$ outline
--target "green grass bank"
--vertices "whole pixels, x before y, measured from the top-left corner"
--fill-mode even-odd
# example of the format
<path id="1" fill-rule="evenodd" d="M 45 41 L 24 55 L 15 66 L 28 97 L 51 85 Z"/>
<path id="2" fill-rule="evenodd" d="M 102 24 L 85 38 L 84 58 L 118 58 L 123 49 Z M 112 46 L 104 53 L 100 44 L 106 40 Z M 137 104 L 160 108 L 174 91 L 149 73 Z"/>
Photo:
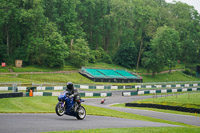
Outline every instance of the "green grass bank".
<path id="1" fill-rule="evenodd" d="M 197 93 L 187 93 L 179 95 L 180 94 L 175 94 L 174 96 L 170 96 L 166 97 L 165 96 L 157 98 L 153 98 L 141 100 L 140 100 L 132 103 L 142 103 L 157 104 L 166 105 L 175 106 L 179 106 L 189 108 L 195 108 L 200 109 L 200 92 L 195 92 Z"/>
<path id="2" fill-rule="evenodd" d="M 3 75 L 5 74 L 0 74 L 0 82 L 19 82 L 23 84 L 28 84 L 35 83 L 39 84 L 46 83 L 65 83 L 69 81 L 72 81 L 73 83 L 80 84 L 98 84 L 117 85 L 133 85 L 138 83 L 116 83 L 94 82 L 81 75 L 77 72 L 73 72 L 75 73 L 63 74 L 65 73 L 59 73 L 41 74 L 9 74 Z M 167 73 L 163 74 L 159 74 L 154 77 L 153 77 L 149 75 L 140 75 L 143 77 L 143 81 L 144 83 L 155 82 L 166 82 L 185 81 L 200 81 L 200 79 L 198 78 L 190 77 L 180 72 L 174 72 L 170 74 Z"/>
<path id="3" fill-rule="evenodd" d="M 103 84 L 122 85 L 126 84 L 128 85 L 132 85 L 135 83 L 108 83 L 94 82 L 88 79 L 81 75 L 77 72 L 69 73 L 65 74 L 61 72 L 62 73 L 52 73 L 50 72 L 61 71 L 74 71 L 74 70 L 78 71 L 80 68 L 68 65 L 66 65 L 62 68 L 56 68 L 52 69 L 44 67 L 34 66 L 28 66 L 20 68 L 13 67 L 9 67 L 5 68 L 0 67 L 0 73 L 3 73 L 8 72 L 8 68 L 10 68 L 15 72 L 29 72 L 29 74 L 11 74 L 11 73 L 4 75 L 5 74 L 0 74 L 0 82 L 19 82 L 27 84 L 36 83 L 45 83 L 43 82 L 52 83 L 64 83 L 68 81 L 71 81 L 77 84 Z M 200 81 L 200 78 L 197 78 L 186 75 L 181 72 L 174 72 L 170 74 L 169 73 L 159 74 L 155 75 L 155 77 L 150 76 L 152 75 L 140 74 L 143 78 L 143 82 L 164 82 L 185 81 Z M 122 67 L 118 65 L 102 63 L 98 63 L 94 64 L 88 64 L 85 66 L 90 67 L 100 68 L 115 69 L 124 69 L 132 72 L 136 72 L 134 68 L 129 69 Z M 172 69 L 183 69 L 185 65 L 181 64 L 178 64 L 177 66 Z M 147 73 L 146 69 L 141 68 L 137 71 L 140 73 Z M 49 73 L 37 74 L 33 74 L 30 72 L 47 72 Z M 165 71 L 169 69 L 166 67 L 161 71 Z"/>

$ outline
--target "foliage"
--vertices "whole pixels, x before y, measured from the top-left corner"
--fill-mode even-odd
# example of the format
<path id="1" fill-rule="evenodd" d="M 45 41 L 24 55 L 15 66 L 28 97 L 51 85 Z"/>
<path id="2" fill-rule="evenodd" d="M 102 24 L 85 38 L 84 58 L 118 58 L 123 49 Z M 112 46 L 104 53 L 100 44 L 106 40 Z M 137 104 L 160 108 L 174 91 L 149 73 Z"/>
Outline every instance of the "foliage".
<path id="1" fill-rule="evenodd" d="M 112 60 L 110 55 L 105 51 L 104 52 L 103 48 L 99 48 L 97 49 L 97 53 L 96 58 L 97 56 L 97 61 L 106 63 L 111 64 L 112 64 Z"/>
<path id="2" fill-rule="evenodd" d="M 96 57 L 96 50 L 90 50 L 90 54 L 89 61 L 87 62 L 92 63 L 96 63 L 97 62 Z"/>
<path id="3" fill-rule="evenodd" d="M 200 41 L 200 14 L 191 6 L 180 2 L 172 3 L 174 4 L 167 3 L 163 0 L 105 0 L 19 0 L 0 0 L 0 30 L 0 62 L 5 61 L 8 65 L 13 65 L 15 59 L 22 59 L 25 65 L 36 65 L 52 67 L 63 67 L 66 59 L 74 65 L 80 66 L 88 61 L 92 63 L 101 62 L 112 63 L 116 61 L 113 57 L 120 54 L 118 50 L 129 44 L 136 49 L 133 53 L 125 54 L 130 64 L 122 62 L 127 60 L 117 58 L 117 63 L 129 67 L 136 67 L 137 71 L 142 64 L 148 69 L 154 69 L 154 72 L 160 72 L 157 69 L 158 62 L 154 61 L 156 55 L 150 54 L 155 52 L 152 47 L 152 42 L 158 44 L 160 39 L 162 44 L 169 47 L 169 51 L 165 51 L 166 58 L 164 59 L 164 63 L 160 63 L 159 69 L 166 65 L 171 69 L 176 63 L 177 59 L 185 63 L 200 63 L 200 49 L 199 45 Z M 73 42 L 77 42 L 80 38 L 84 39 L 88 44 L 90 56 L 88 56 L 88 59 L 81 60 L 81 63 L 77 63 L 76 60 L 68 58 L 69 54 L 73 55 L 77 55 L 78 53 L 71 54 L 72 50 L 68 49 Z M 164 33 L 161 34 L 163 27 L 167 27 L 166 38 Z M 147 65 L 154 63 L 157 65 Z M 172 52 L 173 50 L 177 50 L 177 52 Z M 165 39 L 169 36 L 169 40 Z M 77 58 L 81 59 L 82 57 Z"/>
<path id="4" fill-rule="evenodd" d="M 114 58 L 116 64 L 123 66 L 127 68 L 131 68 L 136 66 L 137 58 L 137 49 L 133 46 L 135 45 L 121 45 L 118 49 L 118 50 Z"/>
<path id="5" fill-rule="evenodd" d="M 46 52 L 47 50 L 46 64 L 47 62 L 48 66 L 52 68 L 53 67 L 57 67 L 64 66 L 64 60 L 68 55 L 68 48 L 64 41 L 64 40 L 60 34 L 58 32 L 54 31 L 53 26 L 55 26 L 50 24 L 45 27 L 46 28 L 48 29 L 44 29 L 46 34 L 44 35 L 46 35 L 44 39 L 45 39 L 45 40 L 44 44 L 47 49 Z"/>
<path id="6" fill-rule="evenodd" d="M 151 46 L 151 50 L 147 52 L 146 51 L 145 58 L 143 58 L 144 65 L 147 69 L 151 69 L 153 74 L 153 76 L 156 72 L 160 72 L 160 70 L 166 65 L 168 65 L 171 71 L 172 66 L 173 67 L 174 67 L 178 59 L 177 58 L 180 50 L 179 41 L 179 35 L 177 31 L 172 28 L 170 28 L 166 26 L 158 28 L 154 38 L 152 39 Z"/>
<path id="7" fill-rule="evenodd" d="M 103 62 L 105 63 L 112 64 L 112 60 L 110 55 L 106 52 L 102 49 L 104 48 L 99 47 L 101 48 L 99 48 L 96 50 L 90 50 L 90 57 L 89 61 L 90 63 Z"/>
<path id="8" fill-rule="evenodd" d="M 89 56 L 90 56 L 89 53 L 89 48 L 87 42 L 83 39 L 77 39 L 77 42 L 74 44 L 73 45 L 70 53 L 69 60 L 71 63 L 72 64 L 76 66 L 80 66 L 78 67 L 84 66 L 87 62 L 88 64 Z"/>
<path id="9" fill-rule="evenodd" d="M 164 67 L 165 62 L 164 61 L 162 54 L 162 52 L 155 53 L 151 51 L 147 52 L 145 52 L 144 57 L 142 60 L 144 62 L 142 62 L 144 67 L 149 71 L 150 69 L 152 72 L 152 74 L 154 77 L 155 73 L 159 73 Z"/>
<path id="10" fill-rule="evenodd" d="M 64 60 L 67 56 L 68 55 L 67 46 L 64 41 L 61 35 L 58 33 L 56 28 L 54 24 L 50 23 L 46 23 L 48 24 L 45 24 L 41 32 L 43 37 L 38 37 L 33 38 L 33 37 L 28 38 L 27 43 L 29 43 L 30 44 L 27 51 L 28 51 L 28 57 L 31 62 L 31 64 L 38 64 L 43 66 L 54 67 L 60 67 L 64 66 Z"/>
<path id="11" fill-rule="evenodd" d="M 105 52 L 103 55 L 102 60 L 102 62 L 109 63 L 107 64 L 112 64 L 112 60 L 110 55 L 109 54 Z"/>
<path id="12" fill-rule="evenodd" d="M 74 40 L 80 38 L 84 37 L 84 34 L 81 27 L 81 22 L 79 18 L 78 20 L 78 14 L 76 11 L 77 7 L 79 4 L 79 0 L 43 0 L 44 9 L 44 15 L 52 22 L 56 23 L 56 25 L 58 29 L 65 40 L 66 43 L 69 44 L 73 38 Z"/>
<path id="13" fill-rule="evenodd" d="M 173 16 L 176 16 L 177 19 L 174 19 L 175 21 L 173 25 L 179 33 L 180 35 L 180 39 L 182 51 L 180 55 L 180 59 L 186 63 L 197 62 L 198 62 L 199 56 L 199 46 L 200 38 L 196 36 L 198 36 L 200 32 L 199 25 L 200 16 L 199 14 L 193 7 L 183 3 L 179 2 L 178 2 L 174 5 L 170 5 L 170 11 L 171 11 Z"/>
<path id="14" fill-rule="evenodd" d="M 192 71 L 188 68 L 187 67 L 184 71 L 185 74 L 190 75 L 190 71 Z"/>
<path id="15" fill-rule="evenodd" d="M 196 77 L 194 76 L 196 76 L 196 72 L 194 70 L 187 68 L 182 72 L 188 75 Z"/>
<path id="16" fill-rule="evenodd" d="M 7 58 L 7 54 L 5 53 L 6 49 L 6 46 L 2 45 L 0 45 L 0 62 L 5 62 Z"/>

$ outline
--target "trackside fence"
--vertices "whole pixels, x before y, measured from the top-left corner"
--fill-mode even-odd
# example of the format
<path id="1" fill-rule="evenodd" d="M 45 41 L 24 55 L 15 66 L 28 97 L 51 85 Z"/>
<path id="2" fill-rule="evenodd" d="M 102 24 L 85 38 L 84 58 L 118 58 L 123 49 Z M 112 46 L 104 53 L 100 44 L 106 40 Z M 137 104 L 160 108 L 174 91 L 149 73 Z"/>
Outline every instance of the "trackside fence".
<path id="1" fill-rule="evenodd" d="M 152 90 L 138 91 L 123 92 L 122 91 L 122 96 L 133 96 L 137 95 L 150 94 L 154 94 L 165 93 L 169 93 L 184 92 L 189 92 L 196 91 L 200 91 L 200 88 L 179 88 L 177 89 L 168 89 L 156 90 Z"/>
<path id="2" fill-rule="evenodd" d="M 107 85 L 85 85 L 75 84 L 75 87 L 79 89 L 157 89 L 168 88 L 166 89 L 175 88 L 184 88 L 195 87 L 199 87 L 200 85 L 200 80 L 199 82 L 192 83 L 194 82 L 183 84 L 156 84 L 152 85 L 148 84 L 132 85 L 123 86 Z M 66 88 L 67 87 L 62 85 L 60 86 L 46 86 L 42 84 L 40 84 L 32 86 L 32 87 L 36 87 L 36 90 L 65 90 Z M 0 91 L 6 91 L 11 90 L 13 89 L 13 85 L 12 85 L 8 87 L 6 86 L 0 86 Z M 24 86 L 21 86 L 19 85 L 17 86 L 18 90 L 27 90 L 28 87 Z"/>

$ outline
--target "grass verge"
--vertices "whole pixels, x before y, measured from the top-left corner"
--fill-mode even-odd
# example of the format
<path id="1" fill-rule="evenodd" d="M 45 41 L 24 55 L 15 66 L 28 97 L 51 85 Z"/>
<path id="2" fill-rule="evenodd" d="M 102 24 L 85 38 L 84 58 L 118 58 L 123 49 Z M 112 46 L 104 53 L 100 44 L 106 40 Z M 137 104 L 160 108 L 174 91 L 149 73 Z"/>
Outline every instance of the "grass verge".
<path id="1" fill-rule="evenodd" d="M 110 83 L 94 82 L 85 77 L 81 75 L 77 72 L 73 73 L 66 74 L 60 73 L 41 74 L 5 74 L 7 75 L 1 74 L 0 77 L 0 81 L 3 82 L 16 82 L 27 83 L 31 84 L 32 82 L 37 83 L 46 83 L 44 82 L 51 83 L 65 83 L 69 81 L 70 81 L 77 84 L 96 84 L 115 85 L 135 85 L 138 83 Z M 153 77 L 149 75 L 142 75 L 143 79 L 143 82 L 165 82 L 184 81 L 198 81 L 200 80 L 199 78 L 189 77 L 180 72 L 173 72 L 175 73 L 167 74 L 159 74 L 154 77 Z"/>
<path id="2" fill-rule="evenodd" d="M 47 132 L 50 133 L 198 133 L 200 132 L 200 128 L 196 127 L 137 127 L 135 128 L 113 128 L 99 129 L 95 129 L 81 130 L 67 131 L 63 131 Z"/>
<path id="3" fill-rule="evenodd" d="M 141 75 L 143 78 L 143 82 L 166 82 L 181 81 L 199 81 L 200 79 L 198 78 L 193 77 L 186 75 L 181 72 L 171 72 L 173 73 L 168 74 L 170 73 L 158 74 L 154 76 L 156 77 L 152 77 L 152 75 Z"/>
<path id="4" fill-rule="evenodd" d="M 65 67 L 59 68 L 52 68 L 37 66 L 27 66 L 19 68 L 12 66 L 4 67 L 0 67 L 0 72 L 9 72 L 8 69 L 12 69 L 14 73 L 15 72 L 45 72 L 60 71 L 64 71 L 77 70 L 80 68 L 68 65 L 63 66 Z"/>
<path id="5" fill-rule="evenodd" d="M 125 85 L 123 84 L 130 85 L 135 85 L 132 83 L 128 83 L 130 84 L 124 83 L 119 84 L 113 83 L 100 83 L 94 82 L 82 76 L 78 73 L 73 73 L 69 74 L 21 74 L 15 75 L 17 74 L 11 75 L 0 75 L 0 81 L 3 82 L 13 82 L 32 83 L 32 82 L 37 83 L 47 82 L 60 83 L 64 83 L 68 81 L 71 81 L 78 84 L 104 84 L 121 85 Z M 186 75 L 181 72 L 174 72 L 170 74 L 168 73 L 162 74 L 158 74 L 153 77 L 150 75 L 141 75 L 143 78 L 143 82 L 162 82 L 181 81 L 199 81 L 200 79 L 199 78 L 191 77 Z M 81 68 L 68 65 L 66 65 L 62 68 L 56 68 L 52 69 L 38 66 L 28 66 L 20 68 L 12 67 L 13 72 L 44 72 L 63 71 L 77 70 Z M 102 63 L 97 63 L 93 64 L 88 64 L 85 66 L 90 67 L 103 68 L 112 69 L 127 69 L 119 65 L 118 65 Z M 8 67 L 4 68 L 0 68 L 0 73 L 3 72 L 8 72 Z M 174 69 L 184 68 L 184 66 L 180 64 L 179 65 L 178 64 Z M 139 72 L 145 72 L 147 71 L 142 68 L 140 68 Z M 127 70 L 132 71 L 130 72 L 134 72 L 136 71 L 132 68 Z M 163 70 L 167 70 L 166 68 Z"/>
<path id="6" fill-rule="evenodd" d="M 159 104 L 163 105 L 178 106 L 190 108 L 195 108 L 200 109 L 200 93 L 198 92 L 196 93 L 189 93 L 181 95 L 177 95 L 165 97 L 153 98 L 147 99 L 136 101 L 133 102 L 135 103 L 142 103 Z"/>

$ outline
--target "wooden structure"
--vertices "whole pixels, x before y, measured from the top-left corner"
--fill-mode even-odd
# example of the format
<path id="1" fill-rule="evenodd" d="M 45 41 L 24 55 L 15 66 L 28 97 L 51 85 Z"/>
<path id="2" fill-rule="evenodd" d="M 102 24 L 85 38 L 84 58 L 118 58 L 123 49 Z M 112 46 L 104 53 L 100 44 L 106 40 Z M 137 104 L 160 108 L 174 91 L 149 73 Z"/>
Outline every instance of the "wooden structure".
<path id="1" fill-rule="evenodd" d="M 23 61 L 21 60 L 15 60 L 15 66 L 18 67 L 22 67 L 22 65 Z"/>

